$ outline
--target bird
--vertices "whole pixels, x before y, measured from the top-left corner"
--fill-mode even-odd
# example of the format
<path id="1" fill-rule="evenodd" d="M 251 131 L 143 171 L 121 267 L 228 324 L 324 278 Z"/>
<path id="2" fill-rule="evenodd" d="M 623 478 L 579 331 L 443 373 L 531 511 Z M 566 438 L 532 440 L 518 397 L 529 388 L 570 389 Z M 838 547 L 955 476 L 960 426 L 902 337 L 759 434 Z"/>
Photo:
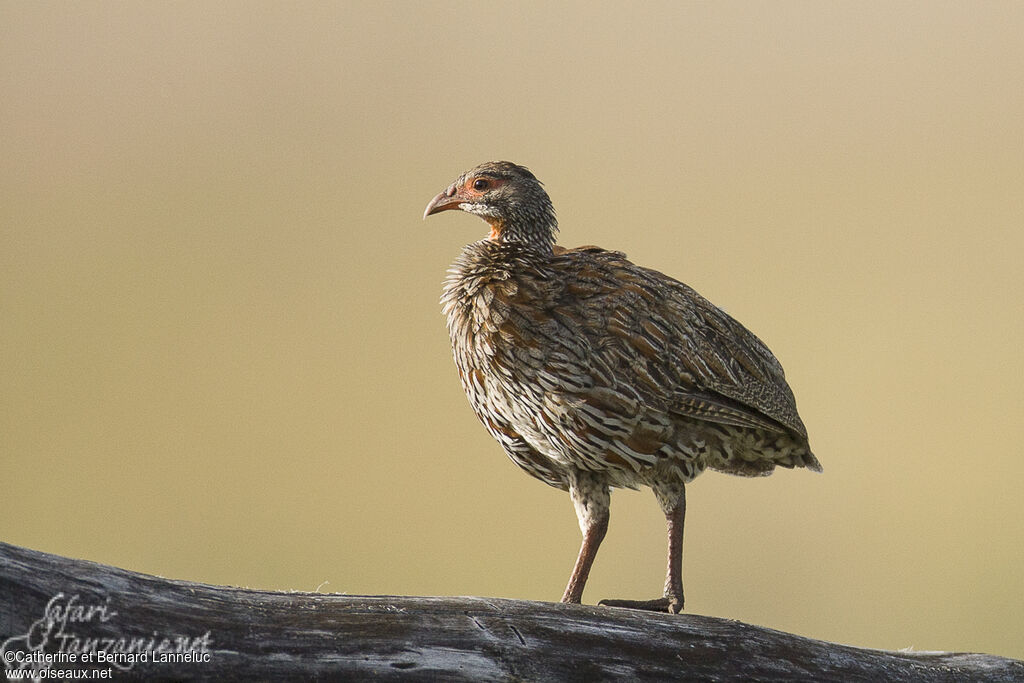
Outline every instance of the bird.
<path id="1" fill-rule="evenodd" d="M 463 173 L 426 205 L 424 218 L 450 209 L 480 216 L 490 227 L 486 238 L 466 245 L 446 274 L 441 303 L 461 384 L 478 419 L 516 465 L 544 483 L 570 493 L 583 539 L 561 602 L 578 604 L 608 526 L 611 489 L 650 487 L 666 519 L 668 558 L 664 594 L 653 600 L 605 599 L 599 605 L 672 613 L 683 610 L 682 551 L 687 485 L 706 469 L 744 476 L 769 475 L 777 466 L 821 471 L 779 361 L 752 332 L 687 285 L 660 272 L 633 264 L 624 253 L 593 246 L 566 248 L 555 244 L 558 225 L 553 204 L 542 184 L 528 168 L 508 161 L 485 162 Z"/>

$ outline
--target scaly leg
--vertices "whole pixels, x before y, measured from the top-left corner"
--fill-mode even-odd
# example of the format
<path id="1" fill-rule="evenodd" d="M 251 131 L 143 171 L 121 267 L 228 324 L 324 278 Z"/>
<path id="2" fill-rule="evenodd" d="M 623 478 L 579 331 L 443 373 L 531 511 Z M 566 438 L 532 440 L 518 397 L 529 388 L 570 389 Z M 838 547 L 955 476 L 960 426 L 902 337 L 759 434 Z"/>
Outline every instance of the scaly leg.
<path id="1" fill-rule="evenodd" d="M 610 498 L 608 486 L 601 477 L 592 472 L 578 471 L 569 476 L 570 493 L 577 515 L 583 538 L 578 556 L 561 602 L 580 604 L 586 582 L 600 545 L 607 531 L 609 516 Z"/>
<path id="2" fill-rule="evenodd" d="M 605 606 L 620 607 L 650 611 L 666 611 L 670 613 L 678 613 L 682 611 L 684 603 L 684 597 L 682 579 L 682 549 L 685 514 L 685 490 L 680 483 L 677 490 L 672 486 L 672 495 L 665 495 L 670 492 L 657 489 L 655 491 L 666 517 L 668 538 L 668 565 L 663 598 L 651 600 L 603 600 L 598 603 Z"/>

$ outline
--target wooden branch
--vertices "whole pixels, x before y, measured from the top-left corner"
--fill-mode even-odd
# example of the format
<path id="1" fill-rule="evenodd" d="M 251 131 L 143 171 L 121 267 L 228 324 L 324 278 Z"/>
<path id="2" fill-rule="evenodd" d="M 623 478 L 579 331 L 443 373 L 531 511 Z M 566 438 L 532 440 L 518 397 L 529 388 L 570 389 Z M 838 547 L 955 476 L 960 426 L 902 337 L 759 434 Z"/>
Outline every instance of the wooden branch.
<path id="1" fill-rule="evenodd" d="M 866 650 L 814 640 L 730 620 L 694 615 L 660 615 L 608 608 L 481 598 L 370 596 L 256 591 L 168 580 L 85 561 L 69 559 L 0 543 L 0 648 L 6 667 L 45 675 L 83 669 L 104 672 L 114 679 L 157 679 L 230 681 L 343 679 L 479 681 L 507 680 L 560 681 L 695 679 L 720 680 L 1024 681 L 1024 662 L 986 655 Z"/>

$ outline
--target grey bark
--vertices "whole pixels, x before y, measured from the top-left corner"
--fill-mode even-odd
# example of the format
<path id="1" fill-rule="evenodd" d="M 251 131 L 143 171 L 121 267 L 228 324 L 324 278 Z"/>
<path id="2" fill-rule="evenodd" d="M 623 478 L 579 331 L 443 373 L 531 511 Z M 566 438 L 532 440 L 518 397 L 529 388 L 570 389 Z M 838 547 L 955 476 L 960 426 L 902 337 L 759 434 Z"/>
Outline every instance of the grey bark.
<path id="1" fill-rule="evenodd" d="M 50 669 L 111 669 L 113 680 L 313 681 L 318 680 L 567 681 L 629 680 L 784 681 L 1024 681 L 1024 662 L 981 654 L 894 652 L 863 649 L 820 641 L 730 620 L 696 615 L 658 615 L 611 608 L 467 597 L 360 596 L 336 594 L 269 592 L 174 581 L 0 543 L 0 648 L 6 661 L 22 651 L 22 661 L 4 663 L 9 668 L 39 669 L 47 664 L 24 664 L 24 653 L 67 657 L 73 653 L 119 659 L 119 663 L 53 662 Z"/>

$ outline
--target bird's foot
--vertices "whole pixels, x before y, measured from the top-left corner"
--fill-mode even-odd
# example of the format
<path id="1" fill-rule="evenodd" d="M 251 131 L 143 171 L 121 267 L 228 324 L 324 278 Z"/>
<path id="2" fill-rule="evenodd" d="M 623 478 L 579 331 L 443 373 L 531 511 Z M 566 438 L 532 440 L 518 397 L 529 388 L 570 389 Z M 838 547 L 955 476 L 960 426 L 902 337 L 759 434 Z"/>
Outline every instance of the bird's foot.
<path id="1" fill-rule="evenodd" d="M 605 606 L 657 612 L 666 612 L 674 614 L 682 612 L 683 606 L 683 601 L 676 598 L 663 597 L 658 599 L 648 600 L 630 600 L 608 599 L 599 601 L 598 605 Z"/>

